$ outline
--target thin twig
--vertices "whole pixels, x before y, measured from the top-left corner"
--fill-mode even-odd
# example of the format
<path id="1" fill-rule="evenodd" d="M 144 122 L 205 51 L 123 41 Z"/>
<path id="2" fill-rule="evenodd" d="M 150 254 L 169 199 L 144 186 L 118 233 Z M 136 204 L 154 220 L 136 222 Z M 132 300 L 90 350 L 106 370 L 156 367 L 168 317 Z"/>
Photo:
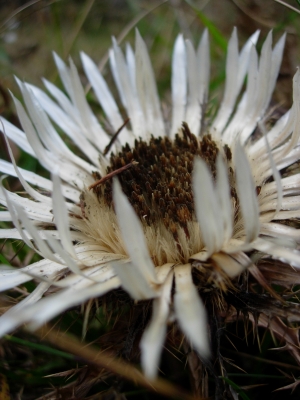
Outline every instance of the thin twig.
<path id="1" fill-rule="evenodd" d="M 106 155 L 109 151 L 116 139 L 119 134 L 126 125 L 129 122 L 130 118 L 127 118 L 122 125 L 113 136 L 109 143 L 105 148 L 103 154 L 104 155 Z"/>
<path id="2" fill-rule="evenodd" d="M 90 190 L 103 183 L 110 179 L 114 176 L 138 164 L 139 163 L 133 160 L 130 163 L 118 169 L 113 171 L 105 176 L 88 187 L 89 191 Z"/>

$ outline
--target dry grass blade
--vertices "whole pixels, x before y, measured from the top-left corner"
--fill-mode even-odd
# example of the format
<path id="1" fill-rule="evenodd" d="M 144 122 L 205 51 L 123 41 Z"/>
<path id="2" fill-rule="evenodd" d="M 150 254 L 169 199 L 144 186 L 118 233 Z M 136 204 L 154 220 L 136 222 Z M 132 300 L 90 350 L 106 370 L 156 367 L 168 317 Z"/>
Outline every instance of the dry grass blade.
<path id="1" fill-rule="evenodd" d="M 245 14 L 250 18 L 257 22 L 257 23 L 270 29 L 272 29 L 275 27 L 276 23 L 276 21 L 269 21 L 264 19 L 257 15 L 257 13 L 253 12 L 249 6 L 249 8 L 237 0 L 233 0 L 233 3 Z M 274 0 L 276 1 L 278 0 Z"/>
<path id="2" fill-rule="evenodd" d="M 153 381 L 146 379 L 142 373 L 135 367 L 119 359 L 116 359 L 106 352 L 80 341 L 71 335 L 60 332 L 49 325 L 44 325 L 43 327 L 35 331 L 34 334 L 41 340 L 46 341 L 57 347 L 78 357 L 90 365 L 96 366 L 100 368 L 104 368 L 138 385 L 140 385 L 152 391 L 157 392 L 173 399 L 198 400 L 206 400 L 198 396 L 193 396 L 182 389 L 160 378 Z"/>
<path id="3" fill-rule="evenodd" d="M 32 6 L 41 1 L 42 0 L 32 0 L 23 5 L 19 7 L 6 19 L 4 21 L 0 26 L 0 30 L 12 20 L 16 15 L 20 13 L 24 10 Z"/>
<path id="4" fill-rule="evenodd" d="M 145 17 L 152 12 L 157 8 L 166 3 L 169 0 L 165 0 L 160 3 L 160 4 L 156 5 L 149 10 L 142 12 L 137 16 L 128 24 L 125 27 L 122 31 L 118 36 L 117 39 L 117 43 L 120 44 L 127 35 L 138 23 L 140 21 Z M 106 53 L 98 65 L 98 68 L 101 73 L 108 60 L 109 56 L 109 52 L 106 52 Z M 87 94 L 91 88 L 91 84 L 87 84 L 85 88 L 85 93 Z"/>
<path id="5" fill-rule="evenodd" d="M 117 43 L 120 44 L 127 35 L 138 23 L 140 21 L 149 14 L 155 10 L 155 9 L 168 2 L 168 0 L 165 0 L 160 3 L 159 4 L 154 6 L 148 10 L 144 11 L 139 14 L 131 21 L 127 24 L 118 36 L 117 39 Z M 103 69 L 107 62 L 109 57 L 109 53 L 107 52 L 98 65 L 99 70 L 101 73 Z M 88 92 L 89 88 L 85 90 Z"/>
<path id="6" fill-rule="evenodd" d="M 276 388 L 275 392 L 277 391 L 288 390 L 286 389 L 291 389 L 291 393 L 293 393 L 296 388 L 300 385 L 300 380 L 295 378 L 296 377 L 293 377 L 294 381 L 293 383 L 277 389 Z"/>
<path id="7" fill-rule="evenodd" d="M 72 47 L 75 41 L 81 30 L 83 25 L 86 20 L 89 13 L 95 1 L 96 0 L 89 0 L 84 6 L 82 9 L 81 17 L 79 18 L 74 27 L 73 31 L 71 35 L 71 39 L 69 39 L 68 43 L 65 47 L 64 52 L 64 58 L 66 58 L 70 53 Z"/>
<path id="8" fill-rule="evenodd" d="M 279 0 L 275 0 L 275 2 L 276 2 L 296 12 L 300 14 L 300 11 L 294 7 L 287 3 L 283 1 Z"/>
<path id="9" fill-rule="evenodd" d="M 295 365 L 292 365 L 287 363 L 279 362 L 274 360 L 270 360 L 265 358 L 260 357 L 251 355 L 243 352 L 240 352 L 238 353 L 240 357 L 247 358 L 251 360 L 258 361 L 259 363 L 263 363 L 270 364 L 280 367 L 286 368 L 289 369 L 300 370 L 300 367 Z M 227 352 L 234 354 L 236 354 L 236 352 L 231 350 L 228 350 L 227 348 Z"/>

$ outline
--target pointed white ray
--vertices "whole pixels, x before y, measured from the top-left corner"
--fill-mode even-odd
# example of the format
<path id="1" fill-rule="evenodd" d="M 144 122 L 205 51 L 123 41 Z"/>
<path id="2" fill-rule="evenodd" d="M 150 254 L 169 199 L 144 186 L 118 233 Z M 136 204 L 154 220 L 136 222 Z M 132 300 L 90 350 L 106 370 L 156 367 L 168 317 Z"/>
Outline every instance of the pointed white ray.
<path id="1" fill-rule="evenodd" d="M 251 51 L 252 53 L 250 58 L 249 73 L 247 85 L 247 90 L 242 99 L 239 105 L 237 112 L 224 133 L 224 142 L 231 144 L 238 133 L 241 137 L 242 143 L 245 143 L 255 128 L 256 124 L 264 114 L 267 107 L 270 101 L 271 96 L 274 89 L 281 61 L 285 39 L 285 35 L 282 36 L 272 51 L 272 32 L 269 33 L 263 45 L 258 69 L 255 60 L 257 58 L 254 46 Z"/>
<path id="2" fill-rule="evenodd" d="M 140 102 L 137 95 L 136 90 L 136 85 L 132 86 L 131 81 L 130 75 L 126 61 L 124 56 L 120 48 L 117 44 L 117 41 L 113 37 L 113 49 L 115 64 L 115 75 L 117 75 L 117 83 L 119 90 L 121 90 L 123 101 L 129 117 L 132 128 L 133 133 L 136 138 L 140 136 L 142 137 L 146 135 L 145 123 Z M 131 138 L 131 142 L 134 140 Z M 119 138 L 122 140 L 122 137 Z M 125 143 L 125 141 L 121 143 Z"/>
<path id="3" fill-rule="evenodd" d="M 76 258 L 76 256 L 70 234 L 70 228 L 67 208 L 66 203 L 61 191 L 61 183 L 59 177 L 57 173 L 57 169 L 55 168 L 52 174 L 53 186 L 52 201 L 53 199 L 53 207 L 54 221 L 56 225 L 58 231 L 60 235 L 60 239 L 64 248 L 72 257 Z"/>
<path id="4" fill-rule="evenodd" d="M 146 279 L 149 283 L 153 283 L 157 282 L 154 265 L 149 254 L 142 226 L 134 210 L 126 197 L 123 193 L 120 184 L 117 179 L 113 179 L 113 198 L 118 222 L 127 251 L 130 257 L 131 261 Z"/>
<path id="5" fill-rule="evenodd" d="M 136 46 L 135 57 L 136 79 L 136 85 L 137 91 L 147 126 L 147 132 L 157 137 L 161 136 L 165 136 L 165 129 L 161 111 L 159 99 L 154 74 L 146 46 L 137 29 L 136 32 Z"/>
<path id="6" fill-rule="evenodd" d="M 46 88 L 56 101 L 56 103 L 45 93 L 40 89 L 32 85 L 30 87 L 41 106 L 49 116 L 85 155 L 94 165 L 97 165 L 97 161 L 99 150 L 94 147 L 85 135 L 85 129 L 82 129 L 82 124 L 75 108 L 65 94 L 54 85 L 45 79 L 42 80 Z M 82 160 L 83 164 L 84 160 Z"/>
<path id="7" fill-rule="evenodd" d="M 258 159 L 252 158 L 253 162 L 255 159 L 256 163 L 253 169 L 253 174 L 255 182 L 259 182 L 258 185 L 265 182 L 272 175 L 272 171 L 270 167 L 270 163 L 268 158 L 264 155 Z M 292 149 L 286 157 L 279 158 L 282 148 L 278 148 L 272 151 L 272 155 L 275 162 L 276 166 L 279 171 L 288 166 L 292 164 L 298 160 L 300 155 L 300 148 L 298 147 Z"/>
<path id="8" fill-rule="evenodd" d="M 292 150 L 282 159 L 280 161 L 274 157 L 276 162 L 277 167 L 279 171 L 291 165 L 296 162 L 300 159 L 300 147 L 298 146 Z M 275 155 L 275 151 L 273 151 L 273 155 Z"/>
<path id="9" fill-rule="evenodd" d="M 270 101 L 271 96 L 275 86 L 282 58 L 283 50 L 285 39 L 285 35 L 282 36 L 272 51 L 272 32 L 270 32 L 265 40 L 260 57 L 257 81 L 257 88 L 255 100 L 253 102 L 251 111 L 249 103 L 249 113 L 250 117 L 248 122 L 241 131 L 241 137 L 242 143 L 245 143 L 255 128 L 256 124 L 263 116 Z"/>
<path id="10" fill-rule="evenodd" d="M 276 184 L 277 202 L 276 210 L 275 212 L 274 219 L 276 219 L 276 214 L 280 211 L 282 203 L 283 193 L 281 180 L 281 176 L 278 170 L 271 151 L 267 136 L 267 133 L 263 124 L 259 123 L 260 130 L 261 130 L 265 138 L 267 153 L 270 164 L 270 167 L 272 171 L 273 178 Z"/>
<path id="11" fill-rule="evenodd" d="M 113 253 L 109 253 L 105 251 L 100 247 L 98 243 L 94 241 L 91 242 L 82 240 L 83 244 L 78 244 L 74 247 L 78 260 L 83 264 L 88 267 L 104 265 L 111 261 L 118 261 L 127 259 L 127 257 L 121 254 Z"/>
<path id="12" fill-rule="evenodd" d="M 136 72 L 135 59 L 135 55 L 132 48 L 129 43 L 126 43 L 126 60 L 129 76 L 132 89 L 133 90 L 135 94 L 137 94 L 136 87 Z"/>
<path id="13" fill-rule="evenodd" d="M 255 104 L 255 100 L 257 96 L 258 86 L 257 88 L 258 82 L 258 55 L 255 46 L 252 46 L 250 53 L 248 71 L 247 85 L 246 92 L 245 106 L 242 113 L 241 118 L 246 118 L 253 113 L 253 108 Z M 234 126 L 232 122 L 232 127 Z M 239 129 L 240 132 L 240 126 Z"/>
<path id="14" fill-rule="evenodd" d="M 260 233 L 263 235 L 288 239 L 300 243 L 300 230 L 282 224 L 276 223 L 270 222 L 272 223 L 263 223 L 261 224 Z"/>
<path id="15" fill-rule="evenodd" d="M 25 197 L 22 197 L 12 192 L 7 192 L 7 198 L 12 202 L 19 205 L 20 207 L 24 209 L 28 217 L 34 221 L 52 224 L 53 219 L 52 208 L 52 201 L 50 197 L 41 195 L 40 193 L 34 190 L 28 186 L 20 174 L 21 180 L 23 185 L 27 191 L 33 198 L 39 199 L 42 201 L 34 201 L 29 199 Z M 75 215 L 81 215 L 80 207 L 72 203 L 67 203 L 69 212 Z M 7 205 L 6 199 L 0 190 L 0 204 Z M 79 194 L 74 197 L 75 202 L 79 200 Z M 68 193 L 69 188 L 65 188 L 65 192 Z M 70 191 L 72 194 L 72 189 Z"/>
<path id="16" fill-rule="evenodd" d="M 185 120 L 189 126 L 191 131 L 192 132 L 197 135 L 199 134 L 201 119 L 201 105 L 200 100 L 198 97 L 199 88 L 198 85 L 198 78 L 197 61 L 195 52 L 194 48 L 192 44 L 189 40 L 186 40 L 187 73 L 188 87 L 188 94 L 186 112 Z"/>
<path id="17" fill-rule="evenodd" d="M 209 30 L 205 29 L 201 38 L 197 51 L 197 59 L 198 81 L 198 96 L 200 105 L 205 105 L 206 101 L 207 103 L 209 89 L 210 73 L 210 55 L 209 50 L 210 52 L 209 39 L 208 31 Z"/>
<path id="18" fill-rule="evenodd" d="M 75 123 L 79 123 L 80 119 L 75 106 L 71 101 L 71 99 L 61 90 L 47 79 L 43 78 L 42 80 L 44 85 L 51 95 L 56 101 L 68 117 L 69 118 L 73 118 Z M 38 88 L 32 85 L 30 85 L 36 96 L 39 100 L 43 100 L 45 105 L 44 108 L 46 112 L 50 103 L 53 108 L 55 104 L 51 104 L 51 99 L 42 91 Z M 64 116 L 60 112 L 59 117 Z M 46 101 L 47 98 L 47 103 Z"/>
<path id="19" fill-rule="evenodd" d="M 289 211 L 283 210 L 285 211 L 280 211 L 276 216 L 277 220 L 284 220 L 298 218 L 299 216 L 299 210 L 287 210 Z M 270 219 L 265 220 L 268 222 Z"/>
<path id="20" fill-rule="evenodd" d="M 213 185 L 213 178 L 205 162 L 198 157 L 195 157 L 194 163 L 193 178 L 192 180 L 193 184 L 194 199 L 197 219 L 199 223 L 203 239 L 208 251 L 209 255 L 216 251 L 219 251 L 222 246 L 224 237 L 224 228 L 222 218 L 222 212 L 220 209 Z"/>
<path id="21" fill-rule="evenodd" d="M 10 314 L 10 310 L 19 311 L 35 303 L 40 300 L 40 299 L 43 295 L 48 289 L 50 285 L 48 282 L 42 282 L 38 284 L 38 285 L 26 298 L 9 310 L 6 314 Z M 48 278 L 53 279 L 54 277 L 55 276 L 51 276 Z"/>
<path id="22" fill-rule="evenodd" d="M 43 189 L 49 192 L 53 192 L 52 191 L 53 186 L 51 181 L 31 171 L 26 170 L 18 167 L 19 172 L 25 180 L 33 185 Z M 64 196 L 69 199 L 76 203 L 79 201 L 80 191 L 63 183 L 62 187 L 62 191 Z M 0 171 L 5 174 L 16 177 L 18 176 L 14 167 L 12 163 L 10 163 L 4 160 L 0 160 Z"/>
<path id="23" fill-rule="evenodd" d="M 35 310 L 31 310 L 32 324 L 30 324 L 30 328 L 34 330 L 60 313 L 70 308 L 84 303 L 88 300 L 101 297 L 108 292 L 121 286 L 118 277 L 114 277 L 103 282 L 95 283 L 82 289 L 74 287 L 73 291 L 71 287 L 69 290 L 59 292 L 54 298 L 50 299 L 49 297 L 42 300 L 43 304 L 35 304 Z"/>
<path id="24" fill-rule="evenodd" d="M 45 258 L 52 261 L 57 262 L 58 260 L 54 253 L 50 249 L 45 241 L 44 241 L 39 232 L 27 217 L 26 213 L 23 210 L 19 205 L 13 203 L 13 207 L 16 211 L 17 218 L 21 221 L 23 226 L 30 235 L 34 242 L 34 248 L 31 243 L 30 247 L 33 247 L 37 252 L 39 254 Z M 20 225 L 16 226 L 15 221 L 14 222 L 15 226 L 22 229 Z M 28 237 L 25 244 L 28 244 Z M 25 233 L 23 229 L 24 238 L 25 237 Z M 10 207 L 10 212 L 12 210 Z"/>
<path id="25" fill-rule="evenodd" d="M 74 154 L 66 145 L 52 125 L 46 113 L 49 110 L 44 110 L 34 93 L 41 93 L 42 91 L 38 90 L 31 85 L 23 83 L 17 79 L 16 80 L 21 90 L 30 118 L 34 125 L 36 130 L 44 145 L 52 153 L 69 160 L 76 165 L 90 173 L 94 170 L 95 166 L 89 164 L 81 158 Z M 74 134 L 72 131 L 71 139 L 74 140 Z M 82 140 L 79 147 L 82 148 Z"/>
<path id="26" fill-rule="evenodd" d="M 119 73 L 116 60 L 114 48 L 112 50 L 112 47 L 109 51 L 109 59 L 110 67 L 113 77 L 116 86 L 120 97 L 121 102 L 124 108 L 127 109 L 127 105 L 125 96 L 122 85 L 120 80 Z"/>
<path id="27" fill-rule="evenodd" d="M 36 156 L 30 144 L 29 143 L 25 133 L 5 119 L 5 118 L 1 117 L 1 122 L 3 123 L 5 132 L 8 137 L 16 144 L 27 153 L 36 158 Z M 2 128 L 2 124 L 0 124 L 0 129 L 2 132 L 3 126 Z"/>
<path id="28" fill-rule="evenodd" d="M 249 114 L 251 114 L 253 109 L 253 102 L 257 92 L 256 87 L 257 83 L 258 65 L 258 59 L 255 47 L 260 33 L 260 31 L 256 31 L 248 40 L 241 50 L 239 57 L 239 68 L 238 72 L 236 92 L 239 93 L 244 81 L 245 77 L 248 71 L 247 87 L 246 91 L 243 95 L 241 101 L 239 102 L 237 110 L 233 116 L 233 117 L 223 133 L 222 140 L 225 143 L 232 144 L 236 135 L 240 133 L 245 124 L 245 120 L 249 118 Z"/>
<path id="29" fill-rule="evenodd" d="M 236 183 L 238 196 L 239 200 L 239 204 L 243 220 L 246 237 L 246 242 L 250 242 L 256 239 L 258 235 L 259 231 L 259 211 L 257 199 L 252 175 L 250 166 L 245 153 L 240 143 L 237 141 L 235 149 L 235 163 Z"/>
<path id="30" fill-rule="evenodd" d="M 281 178 L 281 182 L 283 193 L 284 196 L 293 195 L 299 195 L 300 193 L 300 173 L 297 173 L 297 174 L 285 177 L 286 178 Z M 273 196 L 273 195 L 277 196 L 277 186 L 275 182 L 274 181 L 272 182 L 266 183 L 261 189 L 260 195 L 261 199 L 260 203 L 268 199 L 269 196 Z"/>
<path id="31" fill-rule="evenodd" d="M 50 198 L 41 194 L 41 193 L 33 189 L 26 181 L 23 177 L 19 170 L 19 169 L 16 164 L 13 153 L 11 149 L 10 144 L 5 133 L 4 134 L 4 139 L 5 139 L 10 158 L 11 158 L 16 174 L 25 190 L 32 198 L 45 204 L 50 204 L 52 203 Z"/>
<path id="32" fill-rule="evenodd" d="M 172 117 L 171 132 L 171 137 L 174 137 L 178 130 L 181 126 L 183 121 L 185 121 L 187 100 L 187 67 L 186 52 L 184 40 L 182 34 L 179 34 L 175 42 L 174 47 L 172 62 L 172 79 L 171 83 L 172 87 Z"/>
<path id="33" fill-rule="evenodd" d="M 54 154 L 69 158 L 71 160 L 78 159 L 67 147 L 63 141 L 57 133 L 54 128 L 51 124 L 46 114 L 38 102 L 30 88 L 30 86 L 22 83 L 20 80 L 16 79 L 17 82 L 21 90 L 30 118 L 34 125 L 36 130 L 44 145 Z"/>
<path id="34" fill-rule="evenodd" d="M 103 149 L 103 142 L 108 140 L 107 136 L 100 124 L 99 124 L 88 103 L 81 83 L 77 69 L 72 59 L 70 57 L 70 78 L 74 93 L 74 97 L 73 101 L 75 106 L 81 117 L 83 125 L 86 129 L 85 128 L 85 133 L 90 139 L 92 143 L 100 149 Z"/>
<path id="35" fill-rule="evenodd" d="M 146 329 L 143 335 L 140 343 L 141 353 L 141 362 L 144 373 L 150 379 L 154 379 L 156 376 L 158 368 L 163 344 L 165 340 L 167 320 L 170 312 L 171 294 L 174 273 L 170 273 L 162 287 L 160 297 L 154 300 L 151 320 Z"/>
<path id="36" fill-rule="evenodd" d="M 223 223 L 224 233 L 224 241 L 227 242 L 232 237 L 233 227 L 233 212 L 231 199 L 230 192 L 230 188 L 228 174 L 228 168 L 223 159 L 220 153 L 218 154 L 216 165 L 217 172 L 216 185 L 216 193 L 218 197 L 219 205 L 221 212 L 221 218 Z"/>
<path id="37" fill-rule="evenodd" d="M 0 291 L 4 291 L 20 285 L 33 279 L 33 275 L 35 277 L 51 276 L 53 274 L 58 273 L 64 270 L 67 270 L 65 265 L 58 263 L 45 259 L 37 262 L 29 265 L 25 267 L 16 269 L 17 268 L 9 268 L 5 266 L 0 269 Z"/>
<path id="38" fill-rule="evenodd" d="M 242 86 L 249 67 L 249 61 L 250 55 L 252 51 L 252 48 L 255 47 L 261 30 L 257 30 L 254 34 L 252 34 L 243 47 L 240 53 L 239 58 L 239 70 L 237 82 L 237 91 L 239 92 Z"/>
<path id="39" fill-rule="evenodd" d="M 102 76 L 95 63 L 85 53 L 81 52 L 81 58 L 85 73 L 87 76 L 92 86 L 96 96 L 104 111 L 110 123 L 116 132 L 124 122 L 117 105 L 110 91 L 106 82 Z M 122 130 L 122 142 L 126 143 L 131 140 L 131 136 L 128 131 L 128 130 L 125 126 Z"/>
<path id="40" fill-rule="evenodd" d="M 22 237 L 20 233 L 16 228 L 11 228 L 13 229 L 0 229 L 0 239 L 13 239 L 22 240 Z M 8 212 L 11 218 L 6 220 L 13 221 L 12 217 L 11 216 L 10 212 Z"/>
<path id="41" fill-rule="evenodd" d="M 298 122 L 300 118 L 300 71 L 298 68 L 293 78 L 293 114 L 292 112 L 293 120 L 293 133 L 289 141 L 281 146 L 281 148 L 274 150 L 274 159 L 279 161 L 280 160 L 291 152 L 298 145 L 300 136 L 300 128 Z"/>
<path id="42" fill-rule="evenodd" d="M 23 107 L 19 101 L 12 95 L 13 99 L 15 103 L 18 115 L 24 130 L 31 145 L 34 150 L 36 157 L 39 161 L 42 166 L 51 172 L 54 164 L 60 166 L 61 178 L 79 188 L 83 188 L 84 184 L 89 184 L 93 182 L 93 178 L 84 171 L 73 164 L 61 158 L 58 158 L 56 155 L 44 148 L 34 128 Z M 90 179 L 90 183 L 89 183 L 88 179 Z"/>
<path id="43" fill-rule="evenodd" d="M 247 123 L 251 118 L 253 113 L 253 109 L 257 95 L 258 66 L 258 58 L 256 50 L 254 45 L 251 50 L 250 55 L 248 69 L 247 87 L 245 92 L 232 119 L 228 125 L 223 133 L 222 137 L 222 141 L 227 144 L 232 145 L 241 131 Z"/>
<path id="44" fill-rule="evenodd" d="M 119 287 L 120 283 L 118 278 L 114 277 L 108 281 L 89 285 L 88 287 L 80 288 L 71 288 L 52 295 L 42 299 L 34 304 L 16 311 L 12 308 L 9 314 L 4 314 L 0 319 L 0 336 L 2 336 L 8 332 L 14 327 L 19 326 L 25 323 L 31 322 L 30 328 L 34 330 L 60 313 L 70 308 L 70 307 L 78 305 L 90 299 L 103 295 L 109 291 Z"/>
<path id="45" fill-rule="evenodd" d="M 190 341 L 192 345 L 203 359 L 208 359 L 210 355 L 210 346 L 208 338 L 207 317 L 205 307 L 202 302 L 193 283 L 191 273 L 191 265 L 189 264 L 175 266 L 174 272 L 175 270 L 175 287 L 174 304 L 176 317 L 182 330 Z"/>
<path id="46" fill-rule="evenodd" d="M 300 208 L 300 196 L 292 196 L 290 197 L 283 197 L 281 207 L 282 210 L 299 210 Z M 276 210 L 277 204 L 278 202 L 277 197 L 271 199 L 264 203 L 260 206 L 260 212 L 263 213 L 267 211 L 271 211 Z"/>
<path id="47" fill-rule="evenodd" d="M 68 94 L 77 113 L 81 128 L 83 129 L 85 135 L 98 149 L 103 150 L 107 144 L 109 140 L 106 134 L 92 112 L 88 103 L 76 68 L 71 58 L 69 60 L 70 67 L 68 68 L 58 55 L 54 53 L 54 58 L 62 81 Z"/>
<path id="48" fill-rule="evenodd" d="M 131 262 L 111 262 L 110 264 L 113 268 L 116 274 L 121 282 L 122 286 L 125 290 L 133 299 L 138 300 L 144 300 L 154 298 L 158 296 L 158 292 L 154 288 L 154 286 L 150 284 L 151 282 L 147 278 L 141 269 L 138 268 L 138 264 L 134 264 Z"/>
<path id="49" fill-rule="evenodd" d="M 113 269 L 110 265 L 95 265 L 97 266 L 86 268 L 85 271 L 85 277 L 81 276 L 77 274 L 67 274 L 63 277 L 59 277 L 60 279 L 54 282 L 52 282 L 52 286 L 62 289 L 73 287 L 80 285 L 86 286 L 91 284 L 91 282 L 97 282 L 95 283 L 103 282 L 112 278 L 116 276 L 116 275 Z"/>
<path id="50" fill-rule="evenodd" d="M 35 221 L 40 221 L 46 223 L 51 223 L 53 218 L 53 214 L 51 212 L 52 204 L 46 204 L 38 202 L 33 201 L 27 198 L 19 196 L 15 193 L 6 190 L 1 186 L 2 190 L 0 190 L 0 203 L 8 207 L 10 203 L 19 205 L 26 213 L 29 218 Z"/>
<path id="51" fill-rule="evenodd" d="M 258 84 L 257 89 L 258 87 L 258 96 L 257 101 L 256 108 L 262 112 L 264 111 L 265 103 L 269 92 L 269 88 L 268 88 L 271 77 L 270 74 L 270 69 L 272 58 L 272 31 L 270 31 L 263 45 L 259 62 L 259 67 Z"/>
<path id="52" fill-rule="evenodd" d="M 69 269 L 71 271 L 76 275 L 80 276 L 87 279 L 88 280 L 93 280 L 95 279 L 91 278 L 83 272 L 82 272 L 81 268 L 83 268 L 83 265 L 77 260 L 76 256 L 74 257 L 70 256 L 67 250 L 62 245 L 59 240 L 58 240 L 45 232 L 47 243 L 52 249 L 54 253 L 58 255 L 62 261 Z M 60 236 L 59 239 L 61 239 Z"/>
<path id="53" fill-rule="evenodd" d="M 0 211 L 0 221 L 12 221 L 12 218 L 9 211 Z M 1 233 L 1 229 L 0 231 Z"/>
<path id="54" fill-rule="evenodd" d="M 6 205 L 9 211 L 12 218 L 12 221 L 14 225 L 18 231 L 22 239 L 27 245 L 30 248 L 34 248 L 32 249 L 36 250 L 29 238 L 27 233 L 23 230 L 20 222 L 18 214 L 15 207 L 15 203 L 11 202 L 10 194 L 7 190 L 3 188 L 2 184 L 3 176 L 1 179 L 0 195 L 2 192 L 5 199 L 5 204 L 2 200 L 1 203 Z"/>
<path id="55" fill-rule="evenodd" d="M 13 100 L 15 104 L 18 115 L 23 128 L 29 142 L 34 151 L 36 157 L 39 161 L 41 165 L 48 170 L 51 170 L 52 166 L 56 164 L 57 160 L 55 156 L 48 151 L 44 149 L 40 142 L 38 138 L 35 130 L 22 105 L 16 98 L 12 95 Z"/>
<path id="56" fill-rule="evenodd" d="M 269 90 L 266 99 L 266 103 L 269 103 L 269 99 L 270 99 L 274 90 L 280 67 L 283 55 L 284 48 L 286 39 L 286 32 L 285 32 L 276 44 L 273 50 L 272 55 L 271 69 L 270 78 Z M 269 104 L 266 104 L 266 108 L 267 106 Z"/>
<path id="57" fill-rule="evenodd" d="M 61 81 L 63 84 L 66 91 L 71 98 L 73 98 L 74 97 L 72 87 L 71 81 L 67 67 L 63 60 L 59 57 L 57 53 L 53 51 L 53 56 Z"/>
<path id="58" fill-rule="evenodd" d="M 289 263 L 293 267 L 300 269 L 300 252 L 291 248 L 278 245 L 278 243 L 275 244 L 267 240 L 261 238 L 257 238 L 252 244 L 253 248 L 257 250 L 265 253 L 269 255 L 275 259 L 279 259 L 280 261 Z"/>
<path id="59" fill-rule="evenodd" d="M 50 180 L 43 177 L 31 171 L 26 170 L 22 168 L 18 167 L 19 171 L 26 181 L 32 184 L 32 185 L 37 186 L 44 189 L 48 191 L 52 191 L 52 183 Z M 17 177 L 17 174 L 12 163 L 9 162 L 4 160 L 0 160 L 0 171 L 5 174 L 9 174 L 11 176 Z"/>
<path id="60" fill-rule="evenodd" d="M 232 35 L 228 44 L 227 56 L 226 63 L 226 78 L 224 96 L 220 107 L 217 115 L 213 123 L 211 131 L 213 135 L 217 138 L 219 138 L 233 110 L 237 94 L 237 88 L 238 90 L 237 81 L 237 77 L 239 73 L 239 65 L 238 42 L 236 28 L 234 28 Z"/>
<path id="61" fill-rule="evenodd" d="M 282 143 L 291 133 L 293 128 L 293 124 L 292 123 L 294 119 L 291 115 L 292 110 L 287 111 L 275 124 L 272 128 L 267 134 L 269 143 L 272 149 L 276 147 Z M 262 137 L 259 139 L 249 147 L 249 154 L 252 158 L 256 160 L 260 157 L 265 155 L 265 141 L 264 137 Z"/>

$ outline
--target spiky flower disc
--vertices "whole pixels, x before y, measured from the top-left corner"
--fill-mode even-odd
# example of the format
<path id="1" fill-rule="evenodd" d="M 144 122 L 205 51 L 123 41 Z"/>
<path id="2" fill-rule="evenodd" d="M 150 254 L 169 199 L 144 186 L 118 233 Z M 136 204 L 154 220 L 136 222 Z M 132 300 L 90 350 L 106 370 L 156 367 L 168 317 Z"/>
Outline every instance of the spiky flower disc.
<path id="1" fill-rule="evenodd" d="M 13 221 L 14 229 L 1 229 L 1 238 L 21 239 L 41 256 L 42 260 L 20 269 L 2 267 L 0 286 L 1 291 L 11 289 L 33 279 L 38 283 L 35 290 L 0 318 L 0 336 L 25 323 L 37 327 L 62 312 L 91 298 L 97 298 L 121 286 L 135 301 L 153 299 L 152 315 L 141 341 L 143 369 L 148 377 L 155 377 L 168 322 L 176 319 L 181 329 L 200 356 L 208 362 L 210 355 L 210 339 L 206 306 L 211 300 L 216 313 L 230 305 L 230 295 L 235 296 L 239 289 L 239 277 L 247 270 L 276 296 L 250 254 L 256 250 L 262 259 L 278 259 L 288 268 L 300 268 L 299 231 L 289 225 L 289 221 L 300 216 L 300 174 L 279 174 L 299 159 L 300 102 L 299 71 L 294 78 L 294 105 L 270 130 L 266 131 L 264 119 L 280 66 L 285 37 L 281 38 L 272 50 L 272 33 L 268 35 L 259 58 L 255 48 L 259 33 L 255 32 L 239 53 L 236 30 L 234 30 L 228 46 L 225 93 L 216 116 L 206 129 L 203 112 L 207 103 L 209 76 L 209 50 L 208 33 L 204 33 L 197 51 L 180 34 L 175 43 L 173 58 L 172 91 L 172 122 L 164 122 L 149 57 L 143 40 L 137 32 L 135 55 L 128 45 L 125 57 L 114 40 L 110 54 L 110 64 L 121 102 L 130 121 L 113 141 L 88 106 L 76 68 L 71 59 L 69 67 L 55 54 L 54 57 L 66 94 L 49 82 L 43 81 L 51 97 L 36 87 L 18 80 L 26 108 L 13 96 L 23 131 L 4 120 L 5 134 L 26 152 L 35 157 L 52 175 L 52 181 L 16 166 L 12 155 L 12 164 L 0 160 L 0 171 L 19 178 L 27 195 L 11 193 L 2 187 L 0 202 L 8 208 L 0 213 L 1 221 Z M 105 81 L 90 58 L 82 53 L 83 67 L 108 121 L 116 132 L 123 124 L 124 119 Z M 68 148 L 57 132 L 57 128 L 64 132 L 81 151 L 86 159 L 80 158 Z M 248 85 L 237 102 L 246 76 Z M 252 135 L 259 124 L 261 134 Z M 51 287 L 54 293 L 45 296 Z"/>

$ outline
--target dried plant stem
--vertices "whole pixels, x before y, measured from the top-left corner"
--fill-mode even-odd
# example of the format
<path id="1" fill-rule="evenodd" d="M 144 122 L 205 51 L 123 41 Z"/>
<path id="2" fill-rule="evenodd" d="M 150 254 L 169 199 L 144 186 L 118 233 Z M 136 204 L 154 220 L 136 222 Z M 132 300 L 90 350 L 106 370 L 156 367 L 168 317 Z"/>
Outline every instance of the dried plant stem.
<path id="1" fill-rule="evenodd" d="M 191 395 L 182 389 L 160 378 L 152 381 L 148 380 L 138 369 L 122 360 L 115 358 L 105 351 L 102 351 L 95 347 L 83 342 L 68 334 L 66 334 L 55 329 L 49 325 L 44 325 L 43 327 L 32 333 L 41 340 L 46 341 L 57 347 L 78 357 L 90 365 L 92 365 L 106 369 L 130 381 L 154 391 L 174 399 L 197 400 L 205 400 L 205 398 Z"/>

